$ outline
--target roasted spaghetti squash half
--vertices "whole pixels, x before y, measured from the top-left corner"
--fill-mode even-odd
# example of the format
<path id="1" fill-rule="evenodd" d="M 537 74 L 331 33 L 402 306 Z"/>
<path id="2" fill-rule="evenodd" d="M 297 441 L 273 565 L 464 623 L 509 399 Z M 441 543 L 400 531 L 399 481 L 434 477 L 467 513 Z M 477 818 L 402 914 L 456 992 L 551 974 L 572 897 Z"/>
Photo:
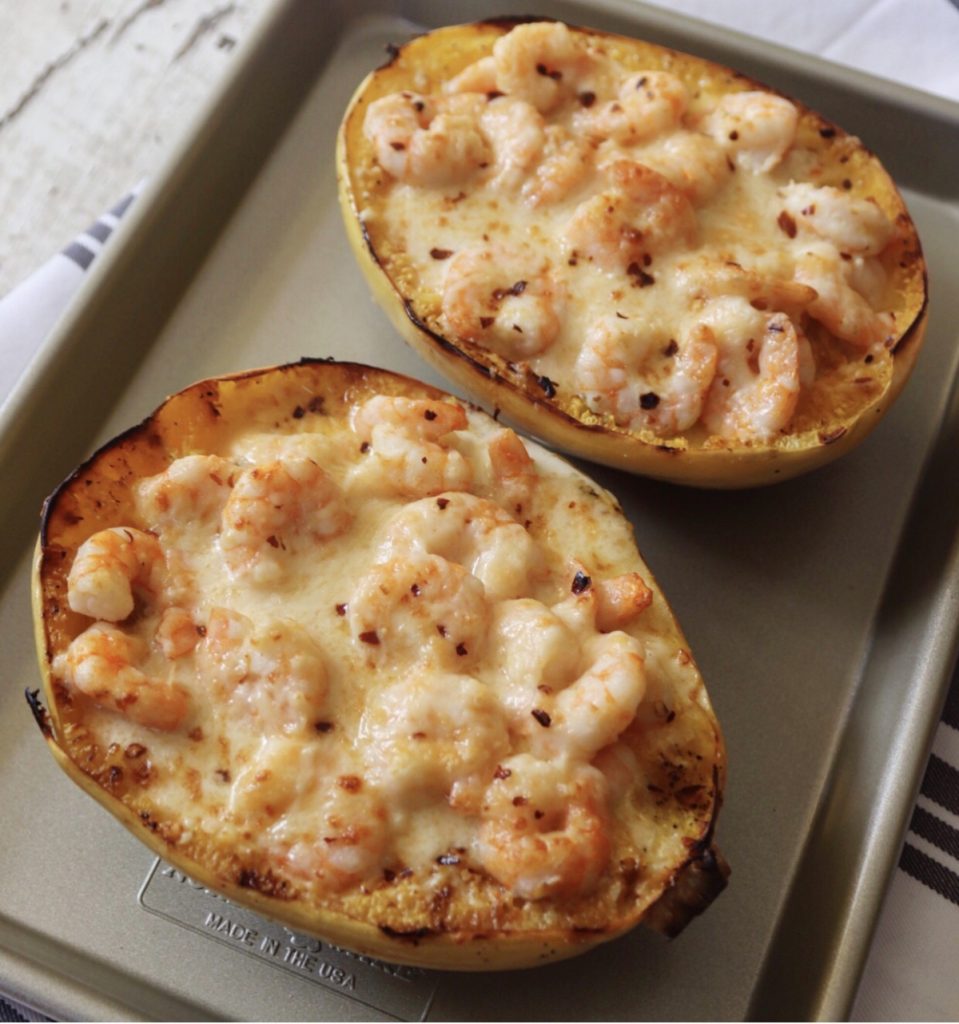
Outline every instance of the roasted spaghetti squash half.
<path id="1" fill-rule="evenodd" d="M 432 364 L 487 406 L 559 449 L 630 471 L 691 485 L 737 488 L 773 482 L 810 470 L 851 449 L 874 427 L 902 388 L 919 352 L 926 320 L 926 274 L 918 235 L 892 179 L 858 139 L 799 103 L 720 65 L 644 42 L 550 21 L 502 20 L 444 28 L 413 39 L 360 85 L 341 124 L 337 162 L 341 205 L 352 247 L 374 294 L 402 336 Z"/>
<path id="2" fill-rule="evenodd" d="M 394 374 L 353 364 L 305 362 L 199 382 L 165 401 L 148 419 L 106 445 L 60 486 L 45 505 L 34 573 L 35 622 L 44 690 L 28 696 L 54 756 L 64 770 L 149 847 L 200 883 L 271 917 L 350 949 L 400 963 L 455 969 L 516 968 L 574 954 L 643 922 L 674 934 L 724 886 L 726 869 L 712 842 L 725 771 L 723 740 L 696 664 L 614 498 L 563 461 L 439 390 Z"/>

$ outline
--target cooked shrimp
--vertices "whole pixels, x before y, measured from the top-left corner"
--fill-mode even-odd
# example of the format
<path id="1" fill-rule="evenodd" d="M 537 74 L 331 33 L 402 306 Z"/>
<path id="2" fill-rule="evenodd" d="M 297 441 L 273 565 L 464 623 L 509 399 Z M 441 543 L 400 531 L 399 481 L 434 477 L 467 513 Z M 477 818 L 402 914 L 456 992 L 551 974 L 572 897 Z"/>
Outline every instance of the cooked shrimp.
<path id="1" fill-rule="evenodd" d="M 115 527 L 95 533 L 79 546 L 68 577 L 68 601 L 72 611 L 98 619 L 113 622 L 125 620 L 134 610 L 136 595 L 153 600 L 161 595 L 166 578 L 164 555 L 159 542 L 153 534 L 126 527 Z"/>
<path id="2" fill-rule="evenodd" d="M 266 735 L 261 738 L 253 754 L 233 777 L 227 808 L 231 816 L 246 824 L 255 824 L 260 828 L 273 824 L 302 791 L 316 785 L 321 766 L 316 745 L 305 744 L 300 740 L 278 735 Z"/>
<path id="3" fill-rule="evenodd" d="M 648 70 L 632 74 L 623 82 L 617 99 L 581 111 L 574 115 L 574 126 L 602 139 L 610 139 L 619 145 L 634 146 L 679 127 L 689 102 L 689 93 L 682 81 L 670 72 Z"/>
<path id="4" fill-rule="evenodd" d="M 621 629 L 630 623 L 649 607 L 653 598 L 652 592 L 639 573 L 629 572 L 615 577 L 594 581 L 592 587 L 596 597 L 596 611 L 595 618 L 596 628 L 601 632 L 606 633 Z"/>
<path id="5" fill-rule="evenodd" d="M 468 65 L 444 85 L 444 92 L 449 94 L 473 92 L 482 93 L 488 93 L 497 92 L 496 63 L 492 56 L 488 56 Z"/>
<path id="6" fill-rule="evenodd" d="M 677 131 L 644 147 L 637 155 L 640 162 L 661 174 L 683 193 L 695 205 L 701 205 L 713 197 L 726 182 L 732 173 L 725 150 L 710 136 L 698 132 Z"/>
<path id="7" fill-rule="evenodd" d="M 368 753 L 366 760 L 373 781 L 379 784 L 391 800 L 410 807 L 455 792 L 457 806 L 462 810 L 478 784 L 486 785 L 499 759 L 508 753 L 510 745 L 505 716 L 492 690 L 471 676 L 450 673 L 422 672 L 386 687 L 367 705 L 358 732 Z"/>
<path id="8" fill-rule="evenodd" d="M 708 395 L 702 418 L 707 429 L 720 437 L 747 442 L 755 440 L 768 442 L 788 427 L 796 407 L 800 390 L 799 368 L 800 356 L 797 330 L 785 313 L 761 314 L 760 330 L 735 337 L 728 334 L 719 341 L 720 358 L 715 379 Z M 702 322 L 693 330 L 717 338 L 714 328 Z"/>
<path id="9" fill-rule="evenodd" d="M 646 676 L 641 644 L 636 639 L 620 630 L 593 637 L 583 646 L 583 660 L 588 667 L 575 680 L 555 695 L 544 695 L 536 712 L 531 714 L 541 727 L 528 733 L 533 751 L 543 756 L 566 757 L 588 761 L 601 749 L 614 741 L 633 720 L 646 689 Z"/>
<path id="10" fill-rule="evenodd" d="M 617 159 L 603 168 L 614 187 L 601 192 L 577 206 L 565 229 L 567 247 L 579 257 L 590 260 L 609 270 L 626 269 L 635 263 L 637 270 L 654 255 L 680 245 L 692 245 L 697 229 L 696 216 L 689 199 L 664 176 L 644 165 Z"/>
<path id="11" fill-rule="evenodd" d="M 612 808 L 619 801 L 634 791 L 638 780 L 644 777 L 637 758 L 631 747 L 620 741 L 604 748 L 592 761 L 592 765 L 600 771 L 606 779 L 609 796 L 609 804 Z"/>
<path id="12" fill-rule="evenodd" d="M 485 97 L 468 93 L 443 97 L 426 97 L 408 91 L 381 97 L 369 105 L 364 122 L 364 134 L 372 142 L 378 164 L 392 176 L 403 182 L 422 187 L 443 186 L 466 179 L 490 161 L 490 150 L 479 124 L 480 105 L 485 105 Z"/>
<path id="13" fill-rule="evenodd" d="M 190 712 L 190 696 L 179 684 L 149 677 L 140 666 L 146 664 L 147 652 L 145 642 L 108 623 L 96 623 L 74 639 L 65 652 L 54 659 L 54 671 L 67 683 L 91 699 L 99 706 L 115 712 L 143 726 L 164 731 L 173 731 L 179 728 Z"/>
<path id="14" fill-rule="evenodd" d="M 408 504 L 393 517 L 386 530 L 384 549 L 388 557 L 401 558 L 408 554 L 433 554 L 463 566 L 482 583 L 489 598 L 495 601 L 516 597 L 526 591 L 531 574 L 538 562 L 536 543 L 526 529 L 495 502 L 466 493 L 448 492 L 434 498 L 427 498 Z"/>
<path id="15" fill-rule="evenodd" d="M 754 173 L 766 173 L 779 164 L 794 142 L 798 120 L 798 111 L 792 103 L 781 97 L 762 91 L 745 91 L 724 96 L 713 111 L 704 118 L 701 127 L 727 150 L 738 166 Z"/>
<path id="16" fill-rule="evenodd" d="M 156 639 L 165 657 L 171 661 L 185 656 L 194 650 L 200 638 L 200 634 L 190 613 L 181 607 L 171 606 L 164 610 L 157 625 Z"/>
<path id="17" fill-rule="evenodd" d="M 462 669 L 482 649 L 490 614 L 488 602 L 481 582 L 461 566 L 438 556 L 405 551 L 398 556 L 375 563 L 359 581 L 348 603 L 350 627 L 355 642 L 368 656 L 405 669 L 409 664 L 418 662 Z"/>
<path id="18" fill-rule="evenodd" d="M 448 262 L 442 290 L 442 312 L 448 328 L 461 338 L 480 343 L 510 359 L 522 360 L 540 354 L 551 346 L 559 334 L 565 294 L 550 272 L 548 259 L 531 251 L 498 245 L 462 249 Z"/>
<path id="19" fill-rule="evenodd" d="M 216 525 L 228 497 L 238 467 L 217 455 L 190 455 L 174 460 L 162 473 L 144 480 L 136 489 L 137 508 L 149 526 L 160 531 L 186 523 L 208 525 Z"/>
<path id="20" fill-rule="evenodd" d="M 600 318 L 588 331 L 574 369 L 576 381 L 586 401 L 595 411 L 609 411 L 616 420 L 633 428 L 649 429 L 661 436 L 672 436 L 690 428 L 700 418 L 707 393 L 716 371 L 717 350 L 707 339 L 690 334 L 679 342 L 660 338 L 639 321 L 615 315 Z"/>
<path id="21" fill-rule="evenodd" d="M 574 135 L 561 125 L 548 125 L 545 130 L 545 140 L 539 160 L 522 187 L 522 195 L 531 206 L 535 207 L 561 202 L 585 177 L 592 165 L 594 151 L 588 140 Z"/>
<path id="22" fill-rule="evenodd" d="M 568 900 L 592 892 L 609 862 L 610 846 L 606 783 L 601 773 L 590 766 L 540 761 L 528 754 L 519 754 L 502 762 L 484 798 L 482 821 L 475 845 L 477 860 L 494 878 L 521 898 L 536 900 L 552 897 Z"/>
<path id="23" fill-rule="evenodd" d="M 795 276 L 798 281 L 814 289 L 817 295 L 807 308 L 811 316 L 826 327 L 831 333 L 860 349 L 867 349 L 875 345 L 887 345 L 897 337 L 893 313 L 876 311 L 867 300 L 846 281 L 841 259 L 834 252 L 830 253 L 823 249 L 805 251 L 797 258 Z"/>
<path id="24" fill-rule="evenodd" d="M 539 159 L 546 141 L 544 118 L 530 103 L 508 96 L 501 96 L 490 101 L 480 117 L 481 129 L 492 146 L 494 160 L 488 185 L 496 191 L 514 192 L 526 181 L 533 167 Z"/>
<path id="25" fill-rule="evenodd" d="M 487 446 L 490 463 L 490 480 L 493 498 L 501 504 L 506 510 L 520 518 L 523 511 L 528 505 L 539 477 L 534 463 L 525 445 L 515 432 L 507 428 L 502 428 L 491 437 Z"/>
<path id="26" fill-rule="evenodd" d="M 559 22 L 538 22 L 518 26 L 496 41 L 493 50 L 497 90 L 527 101 L 543 113 L 548 113 L 565 98 L 573 94 L 580 79 L 589 71 L 592 62 L 588 54 L 565 25 Z"/>
<path id="27" fill-rule="evenodd" d="M 249 618 L 232 610 L 218 607 L 211 610 L 206 627 L 206 636 L 198 650 L 198 659 L 204 678 L 213 691 L 217 707 L 224 709 L 232 721 L 259 735 L 309 734 L 326 711 L 328 684 L 326 667 L 321 650 L 306 630 L 292 620 L 275 620 L 255 625 Z"/>
<path id="28" fill-rule="evenodd" d="M 786 312 L 799 312 L 817 296 L 815 290 L 786 276 L 791 270 L 785 265 L 769 270 L 746 267 L 733 260 L 706 256 L 678 264 L 677 285 L 688 301 L 700 304 L 724 296 L 738 296 L 748 300 L 755 309 L 769 309 Z"/>
<path id="29" fill-rule="evenodd" d="M 280 574 L 280 554 L 294 547 L 302 539 L 317 543 L 328 540 L 345 530 L 352 518 L 341 491 L 317 463 L 308 458 L 290 457 L 254 466 L 239 475 L 223 511 L 220 544 L 227 566 L 234 573 L 257 583 L 271 582 Z"/>
<path id="30" fill-rule="evenodd" d="M 467 460 L 449 442 L 449 435 L 467 427 L 466 411 L 457 404 L 441 400 L 434 401 L 377 395 L 353 410 L 351 424 L 367 452 L 368 459 L 351 472 L 349 479 L 352 487 L 413 497 L 470 487 L 473 472 Z"/>
<path id="31" fill-rule="evenodd" d="M 791 217 L 794 224 L 832 243 L 844 253 L 865 256 L 874 256 L 882 252 L 895 233 L 895 227 L 875 201 L 853 197 L 841 190 L 828 186 L 815 186 L 807 182 L 794 182 L 782 187 L 779 192 L 783 199 L 783 210 Z"/>
<path id="32" fill-rule="evenodd" d="M 326 788 L 317 808 L 310 815 L 308 829 L 281 829 L 277 851 L 290 873 L 301 878 L 316 880 L 322 888 L 332 891 L 339 891 L 359 884 L 381 872 L 386 858 L 390 853 L 388 812 L 380 795 L 357 775 L 346 772 L 324 782 Z"/>

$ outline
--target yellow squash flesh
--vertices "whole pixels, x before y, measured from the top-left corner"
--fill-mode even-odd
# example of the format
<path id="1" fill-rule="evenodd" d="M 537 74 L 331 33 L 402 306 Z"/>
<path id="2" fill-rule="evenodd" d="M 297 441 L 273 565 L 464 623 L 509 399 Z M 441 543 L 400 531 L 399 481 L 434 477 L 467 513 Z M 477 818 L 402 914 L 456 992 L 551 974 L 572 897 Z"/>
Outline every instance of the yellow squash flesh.
<path id="1" fill-rule="evenodd" d="M 507 419 L 557 449 L 617 468 L 686 485 L 719 488 L 749 487 L 785 480 L 825 464 L 854 448 L 877 424 L 903 388 L 919 353 L 927 320 L 926 271 L 918 236 L 898 190 L 878 159 L 853 136 L 793 99 L 800 117 L 794 149 L 807 151 L 814 166 L 813 183 L 841 188 L 854 197 L 873 199 L 896 226 L 896 236 L 881 256 L 888 278 L 885 295 L 897 327 L 888 351 L 868 360 L 815 324 L 816 343 L 826 358 L 813 388 L 805 390 L 789 428 L 769 442 L 741 442 L 708 435 L 702 425 L 668 438 L 646 431 L 634 432 L 591 410 L 569 386 L 542 378 L 528 362 L 512 362 L 476 343 L 457 336 L 443 326 L 438 295 L 419 284 L 407 268 L 403 250 L 381 215 L 393 181 L 381 169 L 363 129 L 365 113 L 375 99 L 404 90 L 430 95 L 467 66 L 490 54 L 496 41 L 519 22 L 505 19 L 440 29 L 410 41 L 360 84 L 345 114 L 338 139 L 337 166 L 340 203 L 351 247 L 375 298 L 402 337 L 432 365 L 490 409 L 501 410 Z M 680 77 L 699 103 L 744 90 L 772 90 L 718 64 L 638 40 L 577 28 L 577 32 L 631 70 L 666 70 Z"/>
<path id="2" fill-rule="evenodd" d="M 79 545 L 93 533 L 116 525 L 139 527 L 133 492 L 138 481 L 161 472 L 172 460 L 194 453 L 222 453 L 240 424 L 282 434 L 308 431 L 317 417 L 345 417 L 353 404 L 377 393 L 437 400 L 443 393 L 411 379 L 353 364 L 307 361 L 200 382 L 169 398 L 151 417 L 104 446 L 56 490 L 46 502 L 36 556 L 33 592 L 37 646 L 43 677 L 43 701 L 31 694 L 31 705 L 53 756 L 64 771 L 148 847 L 200 883 L 267 916 L 350 949 L 398 963 L 448 969 L 509 969 L 573 955 L 622 933 L 642 920 L 668 935 L 676 932 L 723 888 L 727 871 L 712 842 L 725 774 L 724 744 L 704 687 L 678 625 L 636 549 L 630 527 L 614 499 L 561 460 L 530 445 L 536 465 L 571 482 L 597 535 L 583 543 L 607 554 L 609 572 L 640 571 L 655 595 L 643 619 L 679 665 L 657 680 L 623 738 L 636 756 L 637 770 L 616 810 L 618 815 L 609 870 L 593 893 L 574 899 L 520 900 L 472 863 L 440 863 L 408 877 L 385 872 L 383 879 L 335 894 L 287 875 L 255 844 L 222 840 L 218 831 L 186 830 L 182 819 L 152 797 L 154 786 L 178 766 L 165 761 L 157 733 L 138 727 L 139 760 L 131 761 L 126 750 L 101 740 L 96 730 L 105 713 L 55 675 L 53 661 L 92 621 L 67 605 L 67 576 Z M 550 532 L 570 513 L 564 507 L 550 523 L 530 528 Z M 629 829 L 641 836 L 648 853 L 638 854 Z M 482 429 L 497 429 L 483 414 L 474 411 Z"/>

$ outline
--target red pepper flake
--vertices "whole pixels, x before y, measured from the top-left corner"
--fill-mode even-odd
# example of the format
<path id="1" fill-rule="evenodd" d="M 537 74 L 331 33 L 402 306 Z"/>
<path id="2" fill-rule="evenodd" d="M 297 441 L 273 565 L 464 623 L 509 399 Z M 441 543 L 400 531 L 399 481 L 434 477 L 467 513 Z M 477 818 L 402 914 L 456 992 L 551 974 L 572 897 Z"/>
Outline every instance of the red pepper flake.
<path id="1" fill-rule="evenodd" d="M 397 878 L 396 873 L 392 870 L 386 867 L 383 871 L 383 877 L 386 882 L 391 883 Z"/>
<path id="2" fill-rule="evenodd" d="M 487 92 L 486 95 L 488 102 L 490 102 L 505 95 L 503 92 L 494 89 Z"/>
<path id="3" fill-rule="evenodd" d="M 140 758 L 146 753 L 147 749 L 143 744 L 137 743 L 130 743 L 124 750 L 124 756 L 129 759 L 134 760 Z"/>
<path id="4" fill-rule="evenodd" d="M 513 806 L 524 806 L 528 804 L 528 798 L 524 796 L 520 795 L 513 798 L 512 802 Z"/>
<path id="5" fill-rule="evenodd" d="M 655 283 L 655 277 L 642 268 L 639 263 L 634 261 L 629 264 L 626 270 L 627 274 L 635 278 L 634 287 L 646 287 Z"/>
<path id="6" fill-rule="evenodd" d="M 368 630 L 370 631 L 365 631 L 359 634 L 359 639 L 364 643 L 375 646 L 380 644 L 380 640 L 376 631 L 374 630 Z"/>
<path id="7" fill-rule="evenodd" d="M 500 780 L 504 780 L 512 775 L 512 771 L 500 765 L 498 765 L 494 773 L 494 779 Z"/>
<path id="8" fill-rule="evenodd" d="M 437 498 L 436 504 L 440 510 L 445 510 L 450 503 L 450 499 L 443 497 L 439 497 L 441 498 Z"/>
<path id="9" fill-rule="evenodd" d="M 659 396 L 653 392 L 648 392 L 640 395 L 640 406 L 645 410 L 651 410 L 656 408 L 660 402 Z"/>
<path id="10" fill-rule="evenodd" d="M 663 355 L 669 357 L 675 355 L 678 351 L 678 345 L 675 339 L 670 339 L 670 340 L 667 346 L 663 351 Z"/>
<path id="11" fill-rule="evenodd" d="M 228 769 L 219 768 L 215 770 L 214 773 L 221 782 L 228 783 L 231 781 L 231 775 Z"/>
<path id="12" fill-rule="evenodd" d="M 739 138 L 739 134 L 737 130 L 733 130 L 729 132 L 728 138 L 732 141 L 737 141 Z"/>
<path id="13" fill-rule="evenodd" d="M 647 76 L 643 75 L 638 80 L 636 84 L 636 88 L 637 90 L 641 88 L 646 85 L 648 80 Z"/>
<path id="14" fill-rule="evenodd" d="M 347 611 L 348 605 L 345 603 L 336 603 L 335 608 L 336 614 L 341 617 L 345 615 Z"/>
<path id="15" fill-rule="evenodd" d="M 438 414 L 435 410 L 431 409 L 427 409 L 424 413 L 424 418 L 428 421 L 432 421 L 436 419 Z"/>
<path id="16" fill-rule="evenodd" d="M 334 729 L 334 723 L 327 721 L 318 721 L 314 723 L 314 728 L 317 733 L 326 734 Z"/>
<path id="17" fill-rule="evenodd" d="M 196 632 L 201 638 L 206 636 L 207 632 L 206 626 L 198 623 L 195 627 Z"/>
<path id="18" fill-rule="evenodd" d="M 534 708 L 531 712 L 532 717 L 543 727 L 546 728 L 551 725 L 551 717 L 545 710 Z"/>
<path id="19" fill-rule="evenodd" d="M 468 650 L 465 644 L 461 642 L 456 645 L 455 651 L 458 656 L 464 656 L 468 654 Z"/>
<path id="20" fill-rule="evenodd" d="M 353 793 L 359 792 L 362 788 L 362 780 L 359 776 L 353 775 L 342 775 L 337 780 L 339 787 L 348 792 Z"/>
<path id="21" fill-rule="evenodd" d="M 595 103 L 596 97 L 595 93 L 587 90 L 579 94 L 578 99 L 582 106 L 586 108 L 590 107 Z"/>
<path id="22" fill-rule="evenodd" d="M 573 579 L 571 587 L 571 592 L 577 595 L 581 594 L 591 586 L 591 578 L 581 571 L 577 571 Z"/>
<path id="23" fill-rule="evenodd" d="M 543 818 L 545 813 L 541 810 L 538 809 L 534 811 L 534 819 L 539 820 Z"/>
<path id="24" fill-rule="evenodd" d="M 482 316 L 479 318 L 480 322 L 481 328 L 488 329 L 495 321 L 495 317 L 488 317 Z"/>
<path id="25" fill-rule="evenodd" d="M 448 634 L 447 628 L 442 624 L 437 624 L 437 631 L 441 637 L 446 638 Z"/>
<path id="26" fill-rule="evenodd" d="M 797 226 L 795 221 L 787 211 L 783 210 L 779 215 L 777 219 L 777 224 L 782 231 L 791 239 L 796 237 L 797 231 Z"/>
<path id="27" fill-rule="evenodd" d="M 395 141 L 390 143 L 391 148 L 392 148 L 396 151 L 403 151 L 406 149 L 406 145 L 403 142 Z"/>
<path id="28" fill-rule="evenodd" d="M 867 354 L 864 358 L 864 362 L 867 364 L 871 364 L 874 360 L 874 356 L 871 354 Z"/>
<path id="29" fill-rule="evenodd" d="M 544 375 L 537 378 L 537 383 L 539 386 L 549 398 L 555 397 L 557 391 L 557 387 L 556 383 L 546 376 Z"/>
<path id="30" fill-rule="evenodd" d="M 848 190 L 852 189 L 852 181 L 849 178 L 843 179 L 842 184 L 843 189 Z"/>
<path id="31" fill-rule="evenodd" d="M 280 547 L 280 542 L 275 535 L 271 535 L 266 538 L 268 544 L 275 549 Z"/>
<path id="32" fill-rule="evenodd" d="M 421 590 L 419 584 L 414 582 L 411 586 L 410 589 L 411 594 L 415 597 L 420 596 Z"/>
<path id="33" fill-rule="evenodd" d="M 292 416 L 295 419 L 300 419 L 304 417 L 305 413 L 305 410 L 302 406 L 298 405 L 293 409 Z"/>
<path id="34" fill-rule="evenodd" d="M 196 742 L 202 741 L 204 737 L 203 731 L 200 726 L 195 726 L 188 734 L 190 739 Z"/>
<path id="35" fill-rule="evenodd" d="M 360 453 L 365 454 L 369 452 L 371 447 L 370 442 L 365 441 L 360 444 Z"/>
<path id="36" fill-rule="evenodd" d="M 818 130 L 821 137 L 826 139 L 833 138 L 836 134 L 836 130 L 831 127 L 825 127 Z"/>
<path id="37" fill-rule="evenodd" d="M 452 254 L 452 250 L 437 248 L 432 248 L 430 251 L 430 256 L 435 260 L 447 260 Z"/>
<path id="38" fill-rule="evenodd" d="M 325 399 L 321 396 L 317 395 L 312 397 L 307 406 L 307 408 L 310 413 L 317 414 L 323 412 Z"/>

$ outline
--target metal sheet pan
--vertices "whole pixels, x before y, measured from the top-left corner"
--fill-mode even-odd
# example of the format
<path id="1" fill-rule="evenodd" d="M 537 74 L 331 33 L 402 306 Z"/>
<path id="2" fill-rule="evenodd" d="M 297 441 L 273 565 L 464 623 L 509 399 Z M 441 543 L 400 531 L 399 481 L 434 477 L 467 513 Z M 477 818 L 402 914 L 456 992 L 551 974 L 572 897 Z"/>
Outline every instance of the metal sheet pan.
<path id="1" fill-rule="evenodd" d="M 734 65 L 802 99 L 860 134 L 898 176 L 920 229 L 930 266 L 933 302 L 926 350 L 900 402 L 860 450 L 811 476 L 758 492 L 725 494 L 688 491 L 602 469 L 594 474 L 622 499 L 643 549 L 689 635 L 727 734 L 731 772 L 718 838 L 735 871 L 729 888 L 709 912 L 671 944 L 641 930 L 568 964 L 496 977 L 420 974 L 407 979 L 241 917 L 176 877 L 59 774 L 34 730 L 21 694 L 37 685 L 27 593 L 30 553 L 41 499 L 91 448 L 147 414 L 165 395 L 203 376 L 315 354 L 364 360 L 443 383 L 398 340 L 370 299 L 347 251 L 336 205 L 332 152 L 338 118 L 360 77 L 417 26 L 486 17 L 487 5 L 419 0 L 286 1 L 265 21 L 233 74 L 134 210 L 124 232 L 99 261 L 84 302 L 69 315 L 0 413 L 0 471 L 3 481 L 0 622 L 5 668 L 0 705 L 0 977 L 15 996 L 61 1018 L 434 1019 L 705 1019 L 843 1017 L 850 1005 L 888 875 L 893 866 L 956 650 L 959 577 L 956 377 L 959 269 L 951 251 L 959 226 L 959 195 L 950 171 L 959 165 L 959 110 L 955 105 L 639 5 L 612 2 L 528 4 L 527 10 L 652 39 Z M 350 974 L 352 987 L 336 981 L 335 968 Z"/>

